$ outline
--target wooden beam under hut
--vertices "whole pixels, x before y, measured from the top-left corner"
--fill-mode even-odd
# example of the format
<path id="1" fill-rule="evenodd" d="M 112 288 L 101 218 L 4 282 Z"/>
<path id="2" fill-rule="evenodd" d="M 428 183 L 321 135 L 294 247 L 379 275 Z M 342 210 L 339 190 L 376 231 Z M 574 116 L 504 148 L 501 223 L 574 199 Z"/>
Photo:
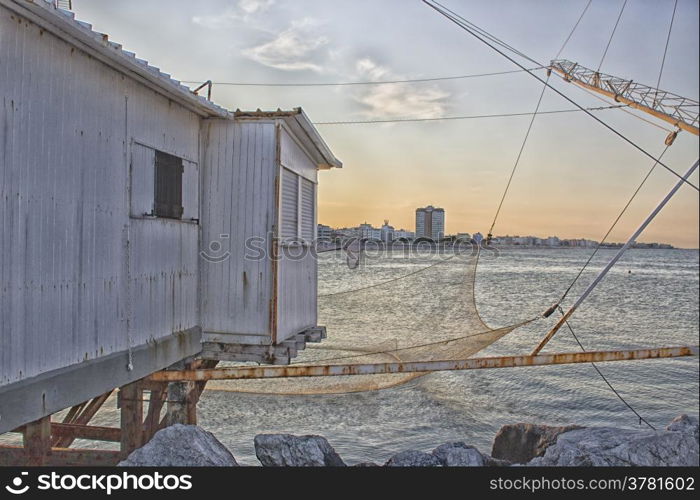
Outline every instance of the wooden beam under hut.
<path id="1" fill-rule="evenodd" d="M 140 380 L 118 389 L 117 405 L 120 411 L 120 427 L 112 427 L 88 424 L 114 391 L 108 392 L 93 399 L 76 405 L 69 409 L 61 422 L 52 422 L 50 415 L 13 430 L 23 435 L 23 446 L 0 446 L 0 466 L 69 466 L 114 465 L 151 439 L 158 430 L 175 423 L 196 424 L 197 419 L 196 410 L 197 405 L 207 381 L 188 381 L 162 382 L 147 380 Z M 71 448 L 76 439 L 106 442 L 119 443 L 119 450 Z M 175 367 L 181 369 L 213 369 L 219 362 L 214 360 L 197 360 L 179 363 Z M 149 392 L 147 399 L 144 392 Z"/>
<path id="2" fill-rule="evenodd" d="M 93 399 L 88 402 L 84 402 L 71 408 L 63 420 L 63 424 L 72 424 L 78 426 L 86 426 L 104 404 L 112 393 L 114 391 L 109 391 Z M 52 447 L 61 448 L 69 448 L 77 436 L 72 436 L 66 433 L 52 433 Z"/>
<path id="3" fill-rule="evenodd" d="M 34 463 L 29 457 L 26 448 L 19 446 L 0 446 L 0 466 L 32 466 L 36 465 L 49 466 L 111 466 L 115 465 L 120 461 L 120 451 L 110 450 L 78 449 L 53 448 L 42 457 L 40 464 Z"/>

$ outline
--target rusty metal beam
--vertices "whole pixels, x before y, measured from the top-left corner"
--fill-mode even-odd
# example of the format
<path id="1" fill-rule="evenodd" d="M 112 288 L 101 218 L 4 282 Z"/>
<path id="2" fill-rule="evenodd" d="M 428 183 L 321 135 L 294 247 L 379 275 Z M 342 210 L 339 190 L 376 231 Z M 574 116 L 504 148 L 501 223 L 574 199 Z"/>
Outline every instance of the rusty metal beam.
<path id="1" fill-rule="evenodd" d="M 237 379 L 254 379 L 273 378 L 358 375 L 404 373 L 421 373 L 426 372 L 520 367 L 633 360 L 698 356 L 698 346 L 682 346 L 656 348 L 547 354 L 472 358 L 457 360 L 376 363 L 362 364 L 312 365 L 241 367 L 220 368 L 216 369 L 174 370 L 156 372 L 148 378 L 154 381 L 195 381 Z"/>

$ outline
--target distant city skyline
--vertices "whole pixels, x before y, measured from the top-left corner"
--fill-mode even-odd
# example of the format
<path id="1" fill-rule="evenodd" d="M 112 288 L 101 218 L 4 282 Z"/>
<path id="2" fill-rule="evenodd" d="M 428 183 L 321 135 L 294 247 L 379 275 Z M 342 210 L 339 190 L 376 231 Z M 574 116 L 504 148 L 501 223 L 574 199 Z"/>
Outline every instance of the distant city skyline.
<path id="1" fill-rule="evenodd" d="M 389 225 L 389 219 L 384 219 L 384 225 L 378 228 L 364 222 L 356 226 L 333 227 L 319 222 L 317 232 L 317 239 L 331 239 L 335 237 L 358 237 L 372 240 L 387 241 L 402 239 L 414 239 L 427 237 L 402 229 L 398 230 Z M 495 245 L 567 247 L 586 247 L 590 248 L 598 245 L 600 241 L 581 237 L 565 238 L 554 235 L 545 236 L 529 235 L 506 235 L 495 235 L 492 240 Z M 444 239 L 467 240 L 475 239 L 479 241 L 484 238 L 479 231 L 469 232 L 461 232 L 444 234 Z M 668 242 L 659 241 L 637 241 L 632 247 L 655 248 L 677 248 Z M 605 240 L 603 246 L 615 247 L 621 245 L 625 242 L 619 241 Z"/>

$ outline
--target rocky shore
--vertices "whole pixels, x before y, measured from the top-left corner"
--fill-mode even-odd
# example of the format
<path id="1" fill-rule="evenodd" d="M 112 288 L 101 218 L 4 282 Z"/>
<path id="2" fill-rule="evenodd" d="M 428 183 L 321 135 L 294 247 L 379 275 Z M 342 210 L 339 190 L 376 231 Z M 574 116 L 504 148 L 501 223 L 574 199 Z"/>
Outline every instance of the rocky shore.
<path id="1" fill-rule="evenodd" d="M 407 450 L 391 456 L 384 464 L 365 462 L 351 465 L 360 466 L 415 467 L 546 466 L 698 466 L 699 447 L 698 442 L 699 427 L 697 418 L 681 415 L 673 420 L 664 430 L 634 430 L 609 427 L 551 426 L 521 423 L 503 426 L 495 436 L 491 453 L 487 454 L 468 444 L 460 441 L 441 444 L 431 451 Z M 136 450 L 118 465 L 127 466 L 239 466 L 233 454 L 216 439 L 214 435 L 196 426 L 174 425 L 158 432 L 149 443 Z M 321 467 L 326 466 L 341 467 L 348 466 L 324 437 L 313 435 L 299 436 L 287 434 L 261 434 L 254 437 L 256 455 L 262 466 Z"/>

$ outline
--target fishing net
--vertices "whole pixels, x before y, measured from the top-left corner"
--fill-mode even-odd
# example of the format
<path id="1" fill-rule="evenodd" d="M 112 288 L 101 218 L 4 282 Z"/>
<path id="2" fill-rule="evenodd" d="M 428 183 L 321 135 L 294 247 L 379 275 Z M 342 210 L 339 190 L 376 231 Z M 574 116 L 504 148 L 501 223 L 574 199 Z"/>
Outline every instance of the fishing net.
<path id="1" fill-rule="evenodd" d="M 365 259 L 357 269 L 350 269 L 338 255 L 321 255 L 319 263 L 319 324 L 327 327 L 328 338 L 320 344 L 309 344 L 292 363 L 307 365 L 351 363 L 356 364 L 403 361 L 420 361 L 462 359 L 473 355 L 512 331 L 515 326 L 493 329 L 486 325 L 477 311 L 474 295 L 474 286 L 477 257 L 471 254 L 425 252 L 408 256 L 403 251 Z M 383 389 L 401 384 L 426 374 L 420 373 L 218 381 L 210 381 L 207 389 L 268 394 L 334 394 Z"/>

